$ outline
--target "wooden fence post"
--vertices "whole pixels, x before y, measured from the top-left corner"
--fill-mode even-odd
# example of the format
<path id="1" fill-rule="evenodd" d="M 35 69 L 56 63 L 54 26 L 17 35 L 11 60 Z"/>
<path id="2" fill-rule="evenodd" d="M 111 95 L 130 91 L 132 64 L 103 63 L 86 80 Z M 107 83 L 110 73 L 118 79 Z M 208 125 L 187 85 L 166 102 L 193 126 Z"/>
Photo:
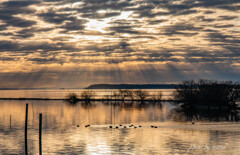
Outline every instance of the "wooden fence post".
<path id="1" fill-rule="evenodd" d="M 25 122 L 25 154 L 27 155 L 28 153 L 27 140 L 27 133 L 28 119 L 28 102 L 26 105 L 26 109 Z"/>
<path id="2" fill-rule="evenodd" d="M 39 155 L 42 155 L 42 115 L 40 112 L 39 117 Z"/>

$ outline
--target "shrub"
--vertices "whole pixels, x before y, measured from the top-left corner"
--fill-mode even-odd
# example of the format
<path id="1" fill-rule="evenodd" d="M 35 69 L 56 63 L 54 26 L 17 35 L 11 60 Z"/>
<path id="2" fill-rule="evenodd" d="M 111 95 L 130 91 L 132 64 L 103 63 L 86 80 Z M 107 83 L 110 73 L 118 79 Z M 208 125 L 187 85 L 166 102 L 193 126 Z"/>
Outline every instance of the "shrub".
<path id="1" fill-rule="evenodd" d="M 78 95 L 75 93 L 70 93 L 66 95 L 65 100 L 66 100 L 71 103 L 77 103 L 79 100 Z"/>

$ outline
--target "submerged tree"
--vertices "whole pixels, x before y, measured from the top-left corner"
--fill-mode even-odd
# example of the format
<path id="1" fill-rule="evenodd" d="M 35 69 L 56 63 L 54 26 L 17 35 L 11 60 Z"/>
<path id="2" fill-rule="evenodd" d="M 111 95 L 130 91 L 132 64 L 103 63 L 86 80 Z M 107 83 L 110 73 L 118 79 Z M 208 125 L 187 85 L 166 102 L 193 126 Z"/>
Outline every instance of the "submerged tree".
<path id="1" fill-rule="evenodd" d="M 181 111 L 183 111 L 186 115 L 191 117 L 195 115 L 197 119 L 199 113 L 206 115 L 206 113 L 211 116 L 214 115 L 218 116 L 221 114 L 228 114 L 234 115 L 236 119 L 237 117 L 237 113 L 238 107 L 237 103 L 240 99 L 240 89 L 239 84 L 235 83 L 231 81 L 222 81 L 204 80 L 202 79 L 198 81 L 200 82 L 196 82 L 192 80 L 187 81 L 183 81 L 175 90 L 173 94 L 174 99 L 178 101 L 181 105 Z M 203 112 L 205 108 L 206 106 L 208 111 Z M 219 117 L 217 117 L 216 120 L 219 120 Z"/>
<path id="2" fill-rule="evenodd" d="M 129 97 L 133 102 L 134 98 L 134 94 L 133 90 L 127 89 L 126 88 L 125 92 L 128 98 Z"/>
<path id="3" fill-rule="evenodd" d="M 104 99 L 108 100 L 107 101 L 111 100 L 111 95 L 104 95 Z"/>
<path id="4" fill-rule="evenodd" d="M 113 98 L 118 99 L 120 98 L 120 94 L 118 92 L 114 91 L 112 95 Z"/>
<path id="5" fill-rule="evenodd" d="M 65 100 L 69 102 L 70 103 L 77 103 L 79 100 L 78 95 L 75 93 L 70 93 L 66 95 Z"/>
<path id="6" fill-rule="evenodd" d="M 92 90 L 86 90 L 81 93 L 81 98 L 85 100 L 85 102 L 90 102 L 90 100 L 94 98 L 95 94 Z"/>
<path id="7" fill-rule="evenodd" d="M 161 102 L 163 95 L 161 91 L 157 92 L 159 93 L 155 93 L 151 94 L 151 97 L 154 102 Z"/>
<path id="8" fill-rule="evenodd" d="M 199 99 L 197 98 L 199 97 L 197 91 L 198 93 L 197 84 L 192 80 L 188 80 L 190 81 L 184 81 L 180 84 L 179 85 L 175 90 L 172 95 L 174 99 L 180 103 L 183 111 L 186 112 L 194 114 L 195 112 L 195 105 L 198 104 Z"/>
<path id="9" fill-rule="evenodd" d="M 128 90 L 123 89 L 119 89 L 118 92 L 118 94 L 121 100 L 123 100 L 128 96 L 127 91 Z"/>
<path id="10" fill-rule="evenodd" d="M 135 90 L 134 93 L 139 99 L 140 97 L 141 102 L 142 101 L 149 96 L 149 93 L 147 91 L 139 89 L 140 90 Z"/>

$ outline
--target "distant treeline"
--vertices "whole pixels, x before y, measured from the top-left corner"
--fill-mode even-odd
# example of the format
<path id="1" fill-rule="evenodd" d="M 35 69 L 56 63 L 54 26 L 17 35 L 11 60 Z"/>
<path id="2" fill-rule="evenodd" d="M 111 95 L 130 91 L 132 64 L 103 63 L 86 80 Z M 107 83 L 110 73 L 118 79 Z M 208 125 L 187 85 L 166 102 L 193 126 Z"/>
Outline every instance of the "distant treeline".
<path id="1" fill-rule="evenodd" d="M 179 86 L 176 84 L 93 84 L 95 85 L 91 85 L 86 88 L 89 89 L 173 89 Z"/>

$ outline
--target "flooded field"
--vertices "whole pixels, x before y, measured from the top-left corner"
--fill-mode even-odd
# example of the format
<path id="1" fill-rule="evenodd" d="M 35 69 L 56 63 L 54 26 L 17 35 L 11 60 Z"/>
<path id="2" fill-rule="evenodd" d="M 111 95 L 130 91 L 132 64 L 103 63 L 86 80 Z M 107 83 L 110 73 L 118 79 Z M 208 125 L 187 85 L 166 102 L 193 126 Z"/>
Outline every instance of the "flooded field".
<path id="1" fill-rule="evenodd" d="M 64 99 L 67 94 L 71 93 L 75 93 L 79 96 L 82 92 L 86 90 L 87 89 L 34 89 L 32 90 L 0 90 L 0 98 L 40 98 L 59 99 Z M 113 93 L 119 91 L 115 89 L 95 89 L 93 90 L 94 94 L 94 97 L 95 99 L 104 98 L 106 94 L 107 95 L 113 95 Z M 164 99 L 169 99 L 173 90 L 174 89 L 146 89 L 146 91 L 148 91 L 150 95 L 153 94 L 160 92 L 162 92 L 163 98 Z"/>
<path id="2" fill-rule="evenodd" d="M 189 122 L 174 121 L 170 115 L 175 105 L 167 102 L 160 104 L 143 104 L 137 103 L 131 104 L 125 103 L 95 102 L 88 104 L 84 104 L 84 102 L 80 102 L 74 105 L 61 101 L 28 101 L 28 126 L 27 149 L 29 154 L 38 154 L 39 150 L 39 114 L 42 113 L 43 128 L 42 133 L 42 153 L 45 154 L 204 154 L 238 154 L 240 151 L 240 123 L 236 122 L 203 122 L 197 121 L 193 124 Z M 0 101 L 0 154 L 25 154 L 25 143 L 24 134 L 26 101 Z M 85 125 L 91 125 L 86 128 Z"/>

